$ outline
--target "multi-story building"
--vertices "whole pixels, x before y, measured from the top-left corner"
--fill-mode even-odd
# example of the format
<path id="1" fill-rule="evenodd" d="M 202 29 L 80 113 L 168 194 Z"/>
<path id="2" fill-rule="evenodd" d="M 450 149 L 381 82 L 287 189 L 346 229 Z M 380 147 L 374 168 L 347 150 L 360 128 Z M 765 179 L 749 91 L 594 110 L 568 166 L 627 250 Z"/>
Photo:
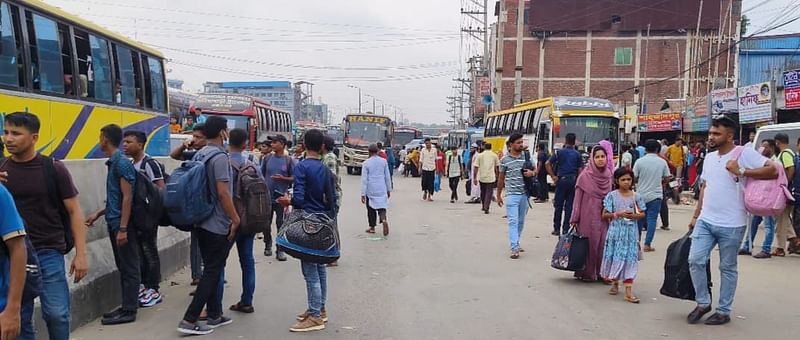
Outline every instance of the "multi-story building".
<path id="1" fill-rule="evenodd" d="M 800 110 L 796 106 L 796 101 L 787 105 L 785 98 L 784 73 L 788 71 L 800 70 L 800 34 L 784 34 L 786 35 L 762 36 L 755 37 L 742 42 L 739 47 L 739 87 L 768 82 L 774 85 L 774 118 L 779 123 L 800 122 Z M 797 94 L 797 89 L 789 91 Z"/>
<path id="2" fill-rule="evenodd" d="M 538 0 L 500 0 L 496 6 L 497 24 L 492 30 L 494 34 L 490 65 L 494 68 L 490 72 L 493 111 L 505 109 L 519 103 L 550 96 L 589 96 L 610 99 L 621 108 L 637 104 L 643 112 L 657 112 L 668 98 L 702 97 L 715 88 L 735 87 L 737 74 L 735 69 L 741 12 L 741 0 L 698 1 L 694 0 L 564 0 L 560 1 Z"/>
<path id="3" fill-rule="evenodd" d="M 281 110 L 291 113 L 295 120 L 303 119 L 297 115 L 301 112 L 296 106 L 296 93 L 297 89 L 288 81 L 258 81 L 250 82 L 246 81 L 244 82 L 205 82 L 204 87 L 204 93 L 227 93 L 240 94 L 255 97 L 269 102 L 275 107 Z"/>

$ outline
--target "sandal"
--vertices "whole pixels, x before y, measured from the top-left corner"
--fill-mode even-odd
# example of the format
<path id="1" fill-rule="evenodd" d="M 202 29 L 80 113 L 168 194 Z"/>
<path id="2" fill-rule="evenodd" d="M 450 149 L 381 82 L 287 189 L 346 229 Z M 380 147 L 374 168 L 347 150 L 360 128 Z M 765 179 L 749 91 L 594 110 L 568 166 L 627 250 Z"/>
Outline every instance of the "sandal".
<path id="1" fill-rule="evenodd" d="M 625 301 L 636 304 L 640 303 L 640 299 L 637 297 L 632 295 L 630 296 L 627 295 L 624 297 Z"/>
<path id="2" fill-rule="evenodd" d="M 619 286 L 618 282 L 613 282 L 612 287 L 609 291 L 609 295 L 618 295 L 619 291 Z"/>
<path id="3" fill-rule="evenodd" d="M 771 255 L 777 257 L 785 257 L 786 255 L 785 251 L 781 248 L 777 248 Z"/>
<path id="4" fill-rule="evenodd" d="M 512 254 L 510 256 L 511 259 L 518 259 L 520 257 L 519 252 L 512 252 Z"/>
<path id="5" fill-rule="evenodd" d="M 228 308 L 232 311 L 235 311 L 245 313 L 253 313 L 255 308 L 251 305 L 245 305 L 240 303 L 242 302 L 237 302 L 237 303 L 233 305 Z"/>
<path id="6" fill-rule="evenodd" d="M 375 228 L 373 227 L 368 228 L 365 232 L 367 233 L 374 234 L 375 234 Z"/>

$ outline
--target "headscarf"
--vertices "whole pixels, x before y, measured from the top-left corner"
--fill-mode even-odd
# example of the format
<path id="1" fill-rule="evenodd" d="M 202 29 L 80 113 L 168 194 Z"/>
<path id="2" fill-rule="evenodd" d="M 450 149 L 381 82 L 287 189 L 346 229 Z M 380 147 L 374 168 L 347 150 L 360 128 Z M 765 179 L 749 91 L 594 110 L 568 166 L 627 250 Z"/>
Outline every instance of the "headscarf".
<path id="1" fill-rule="evenodd" d="M 594 147 L 586 169 L 578 176 L 576 187 L 581 188 L 586 194 L 602 200 L 612 189 L 613 181 L 613 173 L 606 167 L 600 170 L 595 164 L 594 157 L 597 152 L 605 152 L 605 148 L 599 145 Z"/>
<path id="2" fill-rule="evenodd" d="M 612 144 L 607 140 L 603 140 L 599 142 L 599 145 L 602 146 L 606 153 L 608 159 L 607 166 L 610 171 L 612 173 L 612 177 L 615 169 L 614 167 L 613 154 L 614 156 Z"/>

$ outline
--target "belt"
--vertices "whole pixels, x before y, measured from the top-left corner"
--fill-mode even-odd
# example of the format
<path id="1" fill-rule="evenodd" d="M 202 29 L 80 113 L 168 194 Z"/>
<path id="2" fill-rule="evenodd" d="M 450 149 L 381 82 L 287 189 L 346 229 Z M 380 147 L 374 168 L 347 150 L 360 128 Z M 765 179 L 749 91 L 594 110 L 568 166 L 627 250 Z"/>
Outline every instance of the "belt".
<path id="1" fill-rule="evenodd" d="M 566 179 L 575 178 L 578 176 L 576 175 L 567 175 L 565 176 L 558 176 L 559 179 Z"/>

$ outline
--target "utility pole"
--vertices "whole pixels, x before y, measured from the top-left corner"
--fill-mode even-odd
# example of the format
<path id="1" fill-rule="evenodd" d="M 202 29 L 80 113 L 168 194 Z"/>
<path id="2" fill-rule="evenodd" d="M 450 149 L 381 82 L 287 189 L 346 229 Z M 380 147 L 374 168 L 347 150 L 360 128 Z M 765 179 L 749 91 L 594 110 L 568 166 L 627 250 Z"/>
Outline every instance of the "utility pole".
<path id="1" fill-rule="evenodd" d="M 362 93 L 361 88 L 353 85 L 348 85 L 349 88 L 353 88 L 358 90 L 358 114 L 361 114 L 362 112 Z"/>

